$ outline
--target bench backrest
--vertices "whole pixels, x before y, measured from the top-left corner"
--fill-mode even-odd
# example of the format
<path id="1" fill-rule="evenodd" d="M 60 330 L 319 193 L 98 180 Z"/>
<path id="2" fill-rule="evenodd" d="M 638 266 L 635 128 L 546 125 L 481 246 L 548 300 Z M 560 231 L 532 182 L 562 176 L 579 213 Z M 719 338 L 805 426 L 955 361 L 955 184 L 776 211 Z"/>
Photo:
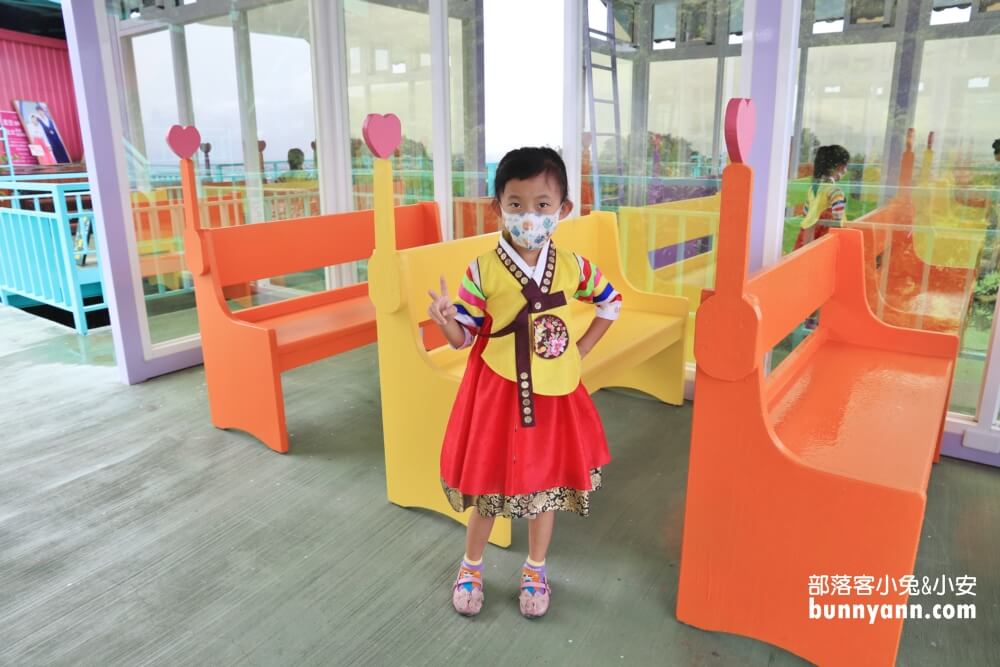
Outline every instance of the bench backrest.
<path id="1" fill-rule="evenodd" d="M 375 245 L 374 211 L 366 210 L 214 229 L 202 229 L 200 233 L 204 241 L 208 268 L 220 285 L 231 285 L 370 258 Z M 401 249 L 440 241 L 440 227 L 436 205 L 431 201 L 398 208 L 395 213 L 397 243 Z"/>
<path id="2" fill-rule="evenodd" d="M 621 207 L 618 212 L 624 267 L 629 278 L 636 286 L 647 291 L 658 291 L 656 283 L 677 281 L 696 271 L 709 268 L 715 264 L 715 238 L 718 228 L 720 197 L 716 194 L 711 196 L 680 200 L 642 207 Z"/>
<path id="3" fill-rule="evenodd" d="M 813 313 L 818 310 L 833 296 L 836 280 L 838 239 L 828 236 L 810 244 L 750 278 L 747 282 L 746 293 L 756 298 L 761 314 L 761 345 L 764 350 L 770 350 Z"/>

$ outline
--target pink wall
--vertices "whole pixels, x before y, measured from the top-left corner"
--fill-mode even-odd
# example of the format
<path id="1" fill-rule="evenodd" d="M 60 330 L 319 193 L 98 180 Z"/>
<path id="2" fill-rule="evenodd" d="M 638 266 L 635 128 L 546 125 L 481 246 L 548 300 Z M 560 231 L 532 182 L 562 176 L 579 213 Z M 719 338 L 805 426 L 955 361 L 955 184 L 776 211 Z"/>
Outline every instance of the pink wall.
<path id="1" fill-rule="evenodd" d="M 24 99 L 41 101 L 47 103 L 72 160 L 79 160 L 82 152 L 82 142 L 66 42 L 58 40 L 0 29 L 0 109 L 14 110 L 13 99 Z"/>

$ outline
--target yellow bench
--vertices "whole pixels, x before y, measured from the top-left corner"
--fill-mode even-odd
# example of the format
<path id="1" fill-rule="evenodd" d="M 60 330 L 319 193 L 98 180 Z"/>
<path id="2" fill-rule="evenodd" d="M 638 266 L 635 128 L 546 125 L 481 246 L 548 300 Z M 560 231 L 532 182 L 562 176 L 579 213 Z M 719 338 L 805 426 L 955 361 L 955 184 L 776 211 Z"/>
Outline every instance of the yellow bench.
<path id="1" fill-rule="evenodd" d="M 946 178 L 914 188 L 912 195 L 914 210 L 914 225 L 913 244 L 918 257 L 926 264 L 941 267 L 975 270 L 979 267 L 980 257 L 986 244 L 987 224 L 985 209 L 965 206 L 954 202 L 954 183 Z"/>
<path id="2" fill-rule="evenodd" d="M 669 202 L 643 207 L 621 207 L 618 211 L 623 260 L 626 276 L 640 289 L 661 294 L 669 294 L 686 297 L 691 305 L 686 331 L 685 358 L 688 363 L 693 363 L 693 337 L 695 312 L 703 289 L 714 287 L 716 254 L 715 248 L 719 222 L 720 195 Z"/>
<path id="3" fill-rule="evenodd" d="M 381 194 L 376 174 L 376 248 L 369 265 L 369 289 L 376 311 L 388 500 L 400 506 L 430 509 L 465 523 L 468 515 L 455 513 L 446 500 L 440 484 L 439 458 L 447 421 L 464 369 L 469 350 L 454 350 L 447 346 L 426 349 L 434 344 L 421 338 L 420 325 L 427 321 L 428 289 L 436 287 L 442 274 L 455 286 L 471 260 L 497 245 L 496 233 L 397 251 L 391 212 L 381 205 L 391 203 L 391 190 Z M 689 304 L 685 298 L 639 292 L 624 277 L 621 265 L 615 215 L 603 212 L 563 222 L 554 237 L 559 247 L 574 251 L 595 262 L 624 297 L 621 317 L 583 362 L 583 382 L 590 392 L 610 386 L 638 389 L 668 404 L 683 404 L 684 370 L 683 344 Z M 502 546 L 510 545 L 510 520 L 499 519 L 494 526 L 490 541 Z M 573 318 L 593 318 L 594 307 L 580 303 L 573 306 Z M 389 168 L 380 164 L 376 162 L 376 170 Z"/>

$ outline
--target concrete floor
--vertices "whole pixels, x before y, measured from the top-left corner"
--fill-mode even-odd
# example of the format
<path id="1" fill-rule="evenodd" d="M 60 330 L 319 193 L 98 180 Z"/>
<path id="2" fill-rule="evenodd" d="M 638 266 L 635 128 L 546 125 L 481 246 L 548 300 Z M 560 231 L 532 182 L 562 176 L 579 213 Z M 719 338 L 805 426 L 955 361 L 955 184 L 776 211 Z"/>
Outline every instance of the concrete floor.
<path id="1" fill-rule="evenodd" d="M 464 538 L 459 525 L 428 512 L 400 509 L 385 500 L 375 348 L 369 347 L 284 375 L 293 453 L 279 456 L 244 434 L 216 431 L 208 419 L 203 372 L 198 367 L 129 388 L 119 383 L 106 330 L 82 339 L 62 327 L 0 307 L 0 561 L 0 665 L 493 665 L 804 665 L 783 651 L 752 640 L 699 631 L 676 622 L 674 613 L 691 407 L 675 408 L 608 390 L 595 396 L 615 455 L 589 519 L 561 516 L 549 560 L 556 595 L 548 618 L 529 623 L 518 615 L 515 593 L 527 536 L 523 522 L 515 524 L 514 547 L 487 551 L 486 608 L 477 620 L 461 619 L 450 610 L 449 590 Z M 899 665 L 1000 665 L 1000 471 L 947 459 L 934 468 L 917 575 L 977 575 L 977 621 L 908 621 L 901 644 Z"/>

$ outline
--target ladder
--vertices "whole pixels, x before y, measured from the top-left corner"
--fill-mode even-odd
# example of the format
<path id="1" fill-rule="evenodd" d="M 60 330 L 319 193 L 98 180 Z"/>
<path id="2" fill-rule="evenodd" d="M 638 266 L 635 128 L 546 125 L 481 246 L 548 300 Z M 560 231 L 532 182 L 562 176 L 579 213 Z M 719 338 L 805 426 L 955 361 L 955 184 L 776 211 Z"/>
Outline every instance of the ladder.
<path id="1" fill-rule="evenodd" d="M 617 59 L 619 41 L 616 37 L 615 28 L 614 0 L 602 0 L 607 9 L 607 19 L 605 31 L 590 29 L 588 2 L 583 2 L 583 24 L 584 36 L 583 45 L 589 121 L 588 126 L 591 154 L 590 166 L 593 183 L 593 210 L 599 210 L 608 205 L 616 207 L 624 205 L 623 161 Z M 617 184 L 616 195 L 608 198 L 602 198 L 600 162 L 598 150 L 601 138 L 613 137 L 615 165 L 614 180 Z M 610 99 L 596 97 L 594 85 L 594 69 L 607 71 L 611 73 L 612 95 Z M 596 112 L 598 104 L 611 106 L 614 120 L 614 132 L 599 131 Z M 593 41 L 602 39 L 606 40 L 610 50 L 610 66 L 593 63 L 592 50 Z"/>

